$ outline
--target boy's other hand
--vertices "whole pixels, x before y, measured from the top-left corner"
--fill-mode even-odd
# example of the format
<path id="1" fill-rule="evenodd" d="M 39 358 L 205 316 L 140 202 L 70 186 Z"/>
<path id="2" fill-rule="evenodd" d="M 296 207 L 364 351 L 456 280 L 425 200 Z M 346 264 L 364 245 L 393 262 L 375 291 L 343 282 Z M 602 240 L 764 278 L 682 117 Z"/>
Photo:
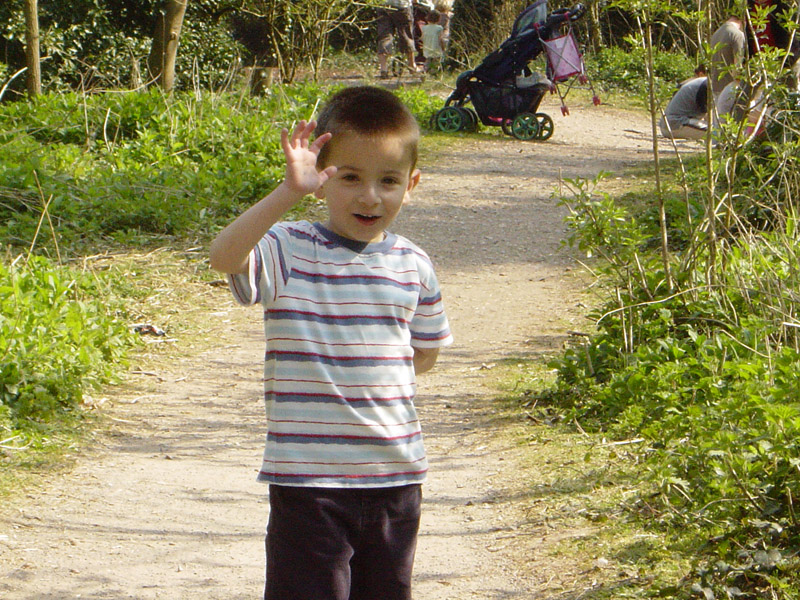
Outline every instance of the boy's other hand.
<path id="1" fill-rule="evenodd" d="M 316 164 L 320 150 L 331 137 L 330 133 L 323 134 L 310 143 L 310 137 L 316 126 L 316 121 L 307 122 L 303 120 L 298 123 L 290 136 L 287 129 L 281 130 L 281 142 L 286 160 L 286 176 L 285 183 L 292 191 L 301 195 L 311 194 L 315 192 L 332 176 L 336 173 L 337 167 L 330 166 L 321 171 L 317 171 Z"/>

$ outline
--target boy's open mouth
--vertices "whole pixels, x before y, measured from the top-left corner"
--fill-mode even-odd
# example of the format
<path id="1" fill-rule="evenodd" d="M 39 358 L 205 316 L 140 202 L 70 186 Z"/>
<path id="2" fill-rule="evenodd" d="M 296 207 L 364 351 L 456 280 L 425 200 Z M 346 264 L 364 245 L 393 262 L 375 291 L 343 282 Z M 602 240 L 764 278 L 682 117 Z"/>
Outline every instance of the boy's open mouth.
<path id="1" fill-rule="evenodd" d="M 375 222 L 380 218 L 379 216 L 369 215 L 355 214 L 356 219 L 360 222 L 364 224 L 369 225 Z"/>

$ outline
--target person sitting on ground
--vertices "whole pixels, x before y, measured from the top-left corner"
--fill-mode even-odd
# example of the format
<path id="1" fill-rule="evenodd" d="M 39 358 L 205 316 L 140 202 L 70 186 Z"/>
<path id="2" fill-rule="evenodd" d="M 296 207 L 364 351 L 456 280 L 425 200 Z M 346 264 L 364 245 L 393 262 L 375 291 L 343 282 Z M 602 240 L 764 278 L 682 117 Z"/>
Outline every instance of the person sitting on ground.
<path id="1" fill-rule="evenodd" d="M 738 78 L 737 71 L 744 58 L 746 47 L 746 37 L 741 20 L 735 17 L 730 17 L 713 33 L 709 41 L 709 45 L 712 53 L 710 57 L 710 70 L 709 74 L 713 96 L 717 99 L 725 87 Z"/>
<path id="2" fill-rule="evenodd" d="M 666 107 L 664 116 L 660 120 L 659 126 L 663 135 L 668 138 L 700 139 L 705 136 L 707 129 L 707 107 L 708 81 L 706 77 L 698 77 L 684 84 L 673 96 Z"/>
<path id="3" fill-rule="evenodd" d="M 406 58 L 408 69 L 412 72 L 417 72 L 415 58 L 414 41 L 412 32 L 413 22 L 412 4 L 411 0 L 384 0 L 384 5 L 377 9 L 377 50 L 380 73 L 380 78 L 388 78 L 388 61 L 393 49 L 394 35 L 397 34 L 400 51 Z"/>
<path id="4" fill-rule="evenodd" d="M 209 249 L 211 267 L 228 275 L 230 290 L 241 305 L 262 304 L 267 345 L 264 380 L 267 421 L 266 448 L 258 479 L 269 484 L 270 511 L 266 540 L 267 568 L 264 600 L 353 599 L 410 600 L 412 567 L 420 517 L 421 487 L 429 469 L 414 401 L 417 376 L 435 366 L 440 348 L 453 342 L 437 279 L 429 257 L 410 240 L 387 231 L 421 178 L 416 165 L 420 132 L 415 116 L 388 90 L 371 86 L 347 87 L 328 100 L 316 123 L 301 121 L 290 135 L 285 128 L 280 134 L 287 167 L 284 181 L 220 232 Z M 327 202 L 327 223 L 279 222 L 283 215 L 310 193 Z"/>
<path id="5" fill-rule="evenodd" d="M 434 10 L 429 13 L 426 18 L 426 22 L 421 28 L 421 35 L 423 46 L 423 55 L 425 59 L 425 69 L 429 72 L 437 70 L 441 67 L 441 61 L 444 55 L 443 32 L 443 28 L 439 23 L 441 16 L 439 12 Z"/>

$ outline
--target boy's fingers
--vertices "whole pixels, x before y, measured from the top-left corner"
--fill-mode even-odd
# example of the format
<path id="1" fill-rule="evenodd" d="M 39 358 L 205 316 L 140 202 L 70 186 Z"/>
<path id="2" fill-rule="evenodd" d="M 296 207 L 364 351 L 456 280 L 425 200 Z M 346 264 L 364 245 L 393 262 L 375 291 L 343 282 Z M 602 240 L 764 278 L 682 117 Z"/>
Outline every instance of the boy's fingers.
<path id="1" fill-rule="evenodd" d="M 291 146 L 294 147 L 297 145 L 298 141 L 302 139 L 305 130 L 307 126 L 306 120 L 301 120 L 297 124 L 292 132 L 290 140 Z"/>
<path id="2" fill-rule="evenodd" d="M 286 153 L 291 148 L 288 129 L 282 127 L 281 132 L 281 146 Z"/>
<path id="3" fill-rule="evenodd" d="M 322 147 L 326 143 L 331 139 L 332 135 L 330 132 L 328 132 L 316 138 L 310 148 L 316 152 L 318 152 Z"/>
<path id="4" fill-rule="evenodd" d="M 334 176 L 337 171 L 338 170 L 336 166 L 330 166 L 319 172 L 320 185 L 324 184 L 327 180 Z"/>

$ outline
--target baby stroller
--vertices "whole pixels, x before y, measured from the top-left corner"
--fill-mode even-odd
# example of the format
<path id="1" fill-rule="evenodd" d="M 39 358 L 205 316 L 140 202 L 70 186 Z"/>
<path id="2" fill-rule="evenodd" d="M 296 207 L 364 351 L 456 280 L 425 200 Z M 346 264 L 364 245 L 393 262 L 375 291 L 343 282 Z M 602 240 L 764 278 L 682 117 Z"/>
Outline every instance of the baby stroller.
<path id="1" fill-rule="evenodd" d="M 563 94 L 557 85 L 577 76 L 582 83 L 587 83 L 582 57 L 570 27 L 565 34 L 560 35 L 561 27 L 581 18 L 585 12 L 584 6 L 579 4 L 571 8 L 547 12 L 547 0 L 538 0 L 518 15 L 513 25 L 511 35 L 498 49 L 487 56 L 475 69 L 463 73 L 456 79 L 456 88 L 447 99 L 444 107 L 431 116 L 431 127 L 444 132 L 475 131 L 479 122 L 487 126 L 500 126 L 505 133 L 522 140 L 547 140 L 553 135 L 554 124 L 551 116 L 537 111 L 544 93 L 558 91 L 562 106 L 562 113 L 566 115 L 568 111 L 564 100 L 574 80 Z M 547 77 L 538 76 L 529 70 L 528 63 L 543 52 L 547 55 Z M 594 103 L 599 105 L 599 98 L 594 94 Z M 470 101 L 475 109 L 466 106 Z"/>

